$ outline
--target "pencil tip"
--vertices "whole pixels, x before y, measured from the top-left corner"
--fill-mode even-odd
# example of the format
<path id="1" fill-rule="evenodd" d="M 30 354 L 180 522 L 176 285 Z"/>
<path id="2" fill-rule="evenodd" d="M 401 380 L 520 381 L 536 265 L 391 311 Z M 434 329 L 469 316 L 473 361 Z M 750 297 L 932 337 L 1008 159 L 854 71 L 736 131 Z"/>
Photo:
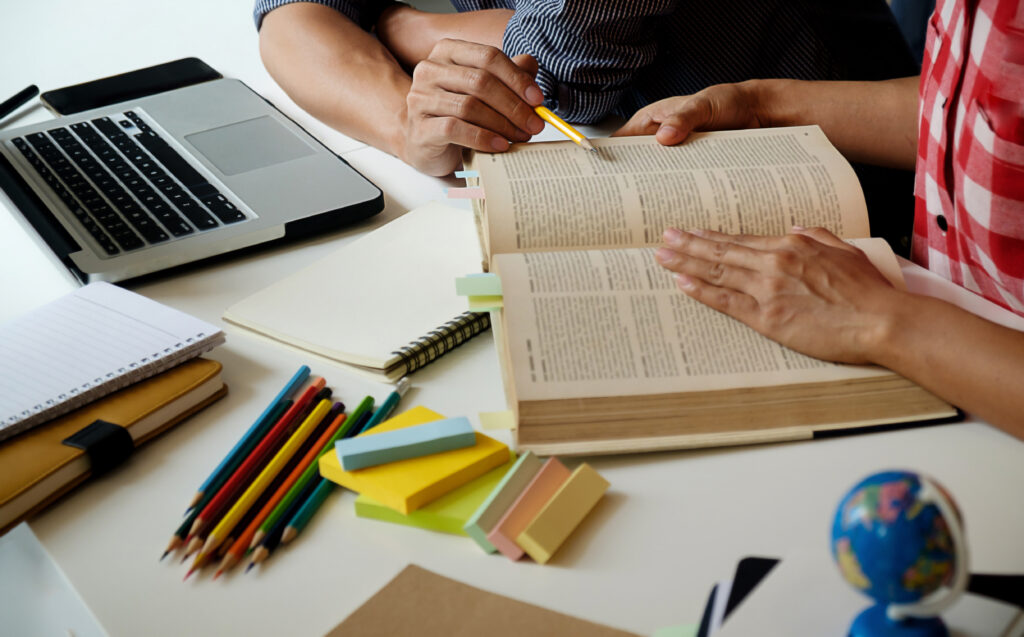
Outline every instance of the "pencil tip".
<path id="1" fill-rule="evenodd" d="M 196 570 L 195 566 L 188 571 L 183 579 L 183 581 L 187 581 L 187 580 L 192 574 Z"/>
<path id="2" fill-rule="evenodd" d="M 216 580 L 223 572 L 223 570 L 219 569 L 214 575 L 212 579 L 212 580 Z"/>
<path id="3" fill-rule="evenodd" d="M 247 566 L 244 572 L 247 573 L 255 566 L 255 562 L 250 562 Z"/>
<path id="4" fill-rule="evenodd" d="M 161 556 L 159 560 L 161 562 L 165 559 L 170 552 L 170 550 L 166 550 Z"/>

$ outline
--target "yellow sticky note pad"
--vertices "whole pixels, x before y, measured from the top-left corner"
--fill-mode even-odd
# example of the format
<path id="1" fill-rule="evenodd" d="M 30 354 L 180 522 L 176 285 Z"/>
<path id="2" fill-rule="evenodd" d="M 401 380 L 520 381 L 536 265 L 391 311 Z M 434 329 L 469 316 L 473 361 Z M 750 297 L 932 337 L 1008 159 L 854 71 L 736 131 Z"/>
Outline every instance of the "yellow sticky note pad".
<path id="1" fill-rule="evenodd" d="M 603 496 L 610 484 L 585 462 L 577 468 L 534 518 L 516 538 L 516 543 L 538 563 L 546 563 Z"/>
<path id="2" fill-rule="evenodd" d="M 480 427 L 485 430 L 508 430 L 515 429 L 516 424 L 513 410 L 508 410 L 497 412 L 479 412 Z"/>
<path id="3" fill-rule="evenodd" d="M 476 479 L 442 496 L 407 515 L 403 515 L 364 494 L 358 496 L 355 501 L 355 512 L 358 517 L 368 518 L 464 536 L 468 534 L 463 528 L 467 521 L 491 493 L 513 465 L 515 458 L 513 453 L 512 460 Z"/>
<path id="4" fill-rule="evenodd" d="M 508 446 L 477 431 L 475 445 L 468 447 L 351 471 L 344 471 L 335 452 L 324 453 L 319 459 L 319 471 L 324 477 L 358 493 L 367 495 L 382 504 L 403 514 L 407 514 L 509 461 L 510 453 Z M 442 419 L 442 415 L 421 406 L 417 406 L 361 434 L 365 436 Z"/>

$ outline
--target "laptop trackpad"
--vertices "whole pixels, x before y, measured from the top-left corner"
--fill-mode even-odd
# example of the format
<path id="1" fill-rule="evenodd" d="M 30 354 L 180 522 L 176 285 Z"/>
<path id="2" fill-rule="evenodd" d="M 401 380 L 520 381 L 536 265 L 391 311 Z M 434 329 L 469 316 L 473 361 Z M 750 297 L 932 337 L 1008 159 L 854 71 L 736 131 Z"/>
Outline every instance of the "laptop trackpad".
<path id="1" fill-rule="evenodd" d="M 269 116 L 263 116 L 257 118 L 187 135 L 186 139 L 225 175 L 234 175 L 315 154 L 307 144 Z"/>

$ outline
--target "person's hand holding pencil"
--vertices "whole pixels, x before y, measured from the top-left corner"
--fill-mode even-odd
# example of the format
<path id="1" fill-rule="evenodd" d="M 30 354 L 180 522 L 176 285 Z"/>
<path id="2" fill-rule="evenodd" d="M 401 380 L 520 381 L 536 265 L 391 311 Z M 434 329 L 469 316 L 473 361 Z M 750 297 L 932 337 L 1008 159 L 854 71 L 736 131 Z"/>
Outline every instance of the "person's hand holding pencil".
<path id="1" fill-rule="evenodd" d="M 422 172 L 437 176 L 449 175 L 460 163 L 464 147 L 486 152 L 501 152 L 507 150 L 512 142 L 523 142 L 543 130 L 545 124 L 534 110 L 545 98 L 534 80 L 537 70 L 536 60 L 528 55 L 509 58 L 497 48 L 460 40 L 444 39 L 434 47 L 429 57 L 414 68 L 412 85 L 407 96 L 406 129 L 402 159 Z"/>

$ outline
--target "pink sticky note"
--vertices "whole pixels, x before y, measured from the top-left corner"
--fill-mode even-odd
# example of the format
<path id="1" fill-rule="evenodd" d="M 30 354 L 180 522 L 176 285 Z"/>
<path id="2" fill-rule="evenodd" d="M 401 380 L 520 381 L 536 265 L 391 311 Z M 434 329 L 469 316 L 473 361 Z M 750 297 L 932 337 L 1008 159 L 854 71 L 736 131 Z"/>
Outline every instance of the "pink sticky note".
<path id="1" fill-rule="evenodd" d="M 485 197 L 483 188 L 479 187 L 467 187 L 465 188 L 451 188 L 447 190 L 447 197 L 457 199 L 482 199 Z"/>
<path id="2" fill-rule="evenodd" d="M 517 560 L 524 554 L 524 550 L 517 544 L 515 540 L 569 477 L 571 472 L 555 457 L 550 457 L 540 470 L 502 517 L 486 538 L 504 555 L 512 560 Z"/>

